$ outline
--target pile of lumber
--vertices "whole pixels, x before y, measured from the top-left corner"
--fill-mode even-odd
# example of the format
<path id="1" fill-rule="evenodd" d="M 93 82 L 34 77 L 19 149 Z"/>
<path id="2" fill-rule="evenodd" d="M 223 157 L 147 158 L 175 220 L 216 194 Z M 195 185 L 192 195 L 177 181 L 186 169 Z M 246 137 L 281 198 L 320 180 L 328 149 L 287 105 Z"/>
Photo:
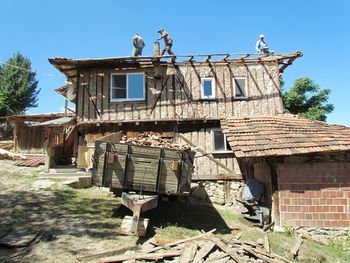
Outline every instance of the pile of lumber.
<path id="1" fill-rule="evenodd" d="M 160 245 L 155 238 L 150 239 L 142 245 L 140 249 L 127 251 L 123 250 L 122 254 L 105 257 L 101 253 L 98 262 L 120 262 L 132 260 L 138 262 L 143 262 L 147 261 L 156 262 L 179 262 L 183 263 L 190 262 L 254 262 L 261 262 L 282 263 L 289 262 L 288 260 L 271 252 L 270 250 L 267 236 L 264 242 L 240 242 L 238 236 L 232 236 L 228 241 L 218 236 L 213 234 L 214 230 L 193 237 L 175 241 L 166 244 Z M 84 261 L 90 259 L 85 256 Z"/>
<path id="2" fill-rule="evenodd" d="M 0 160 L 23 160 L 27 159 L 27 157 L 23 155 L 19 154 L 13 153 L 4 149 L 0 149 Z"/>
<path id="3" fill-rule="evenodd" d="M 171 149 L 185 150 L 190 148 L 187 144 L 183 145 L 181 144 L 173 143 L 173 139 L 172 138 L 168 138 L 162 137 L 152 132 L 146 132 L 138 135 L 134 137 L 129 137 L 125 135 L 123 136 L 121 141 L 119 142 L 122 143 L 131 144 L 135 145 L 139 145 L 155 147 L 160 147 L 164 148 Z"/>
<path id="4" fill-rule="evenodd" d="M 9 150 L 13 149 L 14 145 L 14 142 L 12 141 L 0 141 L 0 148 L 2 149 Z"/>

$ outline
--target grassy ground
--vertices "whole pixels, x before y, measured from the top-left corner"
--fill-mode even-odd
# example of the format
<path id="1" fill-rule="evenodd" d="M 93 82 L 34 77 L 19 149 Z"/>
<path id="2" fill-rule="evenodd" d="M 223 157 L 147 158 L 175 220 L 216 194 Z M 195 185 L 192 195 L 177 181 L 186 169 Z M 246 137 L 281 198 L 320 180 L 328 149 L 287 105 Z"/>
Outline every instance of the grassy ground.
<path id="1" fill-rule="evenodd" d="M 41 233 L 41 241 L 28 249 L 10 249 L 0 248 L 0 262 L 76 262 L 78 257 L 109 251 L 143 242 L 145 239 L 119 235 L 119 228 L 124 215 L 131 215 L 131 212 L 120 204 L 120 199 L 113 196 L 107 192 L 95 187 L 87 189 L 74 189 L 57 185 L 46 189 L 37 190 L 32 187 L 33 183 L 37 178 L 37 171 L 33 169 L 16 169 L 11 162 L 0 161 L 0 234 L 9 231 L 37 231 Z M 240 215 L 225 207 L 206 205 L 197 205 L 181 200 L 173 201 L 160 201 L 158 208 L 147 212 L 142 216 L 150 219 L 151 224 L 148 238 L 154 236 L 165 239 L 185 238 L 199 234 L 202 230 L 207 231 L 216 228 L 218 234 L 227 239 L 233 234 L 241 232 L 243 241 L 257 241 L 267 234 L 260 229 L 252 226 Z M 350 255 L 346 252 L 336 243 L 331 247 L 322 246 L 305 240 L 301 247 L 297 262 L 350 262 Z M 292 260 L 289 250 L 296 242 L 296 238 L 286 230 L 286 233 L 268 233 L 271 246 L 274 252 Z"/>

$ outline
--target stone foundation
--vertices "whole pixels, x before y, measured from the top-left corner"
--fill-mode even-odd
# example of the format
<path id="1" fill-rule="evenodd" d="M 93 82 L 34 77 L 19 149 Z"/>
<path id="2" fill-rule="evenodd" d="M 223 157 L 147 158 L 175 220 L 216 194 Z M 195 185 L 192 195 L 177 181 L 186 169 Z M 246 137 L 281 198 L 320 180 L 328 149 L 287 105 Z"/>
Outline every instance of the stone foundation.
<path id="1" fill-rule="evenodd" d="M 302 235 L 305 234 L 310 236 L 314 239 L 322 243 L 328 244 L 329 243 L 335 240 L 346 241 L 349 237 L 350 239 L 350 229 L 348 228 L 309 228 L 303 227 L 295 230 L 295 232 Z"/>
<path id="2" fill-rule="evenodd" d="M 195 201 L 210 202 L 216 204 L 224 205 L 233 206 L 237 205 L 235 198 L 239 198 L 244 182 L 242 181 L 202 181 L 198 182 L 192 183 L 191 192 L 191 198 Z"/>

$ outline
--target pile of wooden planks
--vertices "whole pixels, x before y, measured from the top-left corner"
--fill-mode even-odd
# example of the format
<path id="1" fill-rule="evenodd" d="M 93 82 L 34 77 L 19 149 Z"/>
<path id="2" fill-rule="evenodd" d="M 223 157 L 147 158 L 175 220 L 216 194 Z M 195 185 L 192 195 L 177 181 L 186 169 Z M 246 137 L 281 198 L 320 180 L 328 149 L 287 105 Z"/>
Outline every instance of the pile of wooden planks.
<path id="1" fill-rule="evenodd" d="M 172 138 L 167 138 L 159 136 L 156 134 L 152 132 L 144 132 L 146 133 L 142 133 L 137 136 L 133 137 L 129 137 L 125 135 L 123 136 L 121 141 L 119 142 L 122 143 L 147 146 L 156 147 L 160 147 L 170 149 L 174 149 L 185 150 L 190 148 L 187 144 L 183 145 L 178 144 L 174 143 Z"/>
<path id="2" fill-rule="evenodd" d="M 0 141 L 0 148 L 2 149 L 9 150 L 13 149 L 14 145 L 14 142 L 12 141 Z"/>
<path id="3" fill-rule="evenodd" d="M 1 149 L 0 147 L 0 160 L 25 160 L 27 157 L 23 155 L 11 152 L 4 149 Z"/>
<path id="4" fill-rule="evenodd" d="M 288 260 L 271 252 L 268 243 L 268 238 L 263 242 L 240 242 L 238 236 L 232 236 L 228 241 L 216 235 L 212 234 L 215 230 L 213 230 L 194 237 L 176 241 L 161 245 L 153 238 L 144 243 L 139 250 L 127 251 L 124 254 L 106 257 L 99 260 L 98 262 L 120 262 L 132 260 L 138 262 L 152 261 L 153 262 L 179 262 L 183 263 L 190 262 L 249 262 L 256 263 L 261 262 L 282 263 L 289 262 Z"/>

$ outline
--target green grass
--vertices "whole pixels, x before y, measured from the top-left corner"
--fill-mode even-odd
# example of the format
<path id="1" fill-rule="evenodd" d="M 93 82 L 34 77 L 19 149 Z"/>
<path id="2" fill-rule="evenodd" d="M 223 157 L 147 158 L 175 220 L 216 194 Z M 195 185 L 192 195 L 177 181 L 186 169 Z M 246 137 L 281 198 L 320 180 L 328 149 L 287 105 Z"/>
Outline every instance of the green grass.
<path id="1" fill-rule="evenodd" d="M 342 262 L 346 263 L 350 262 L 350 254 L 340 248 L 329 246 L 324 246 L 308 240 L 304 240 L 300 248 L 298 259 L 298 262 L 331 262 L 329 263 L 338 262 Z M 294 261 L 291 255 L 290 251 L 297 241 L 297 239 L 294 235 L 290 235 L 285 233 L 269 233 L 269 238 L 272 251 L 289 259 L 290 260 Z"/>

